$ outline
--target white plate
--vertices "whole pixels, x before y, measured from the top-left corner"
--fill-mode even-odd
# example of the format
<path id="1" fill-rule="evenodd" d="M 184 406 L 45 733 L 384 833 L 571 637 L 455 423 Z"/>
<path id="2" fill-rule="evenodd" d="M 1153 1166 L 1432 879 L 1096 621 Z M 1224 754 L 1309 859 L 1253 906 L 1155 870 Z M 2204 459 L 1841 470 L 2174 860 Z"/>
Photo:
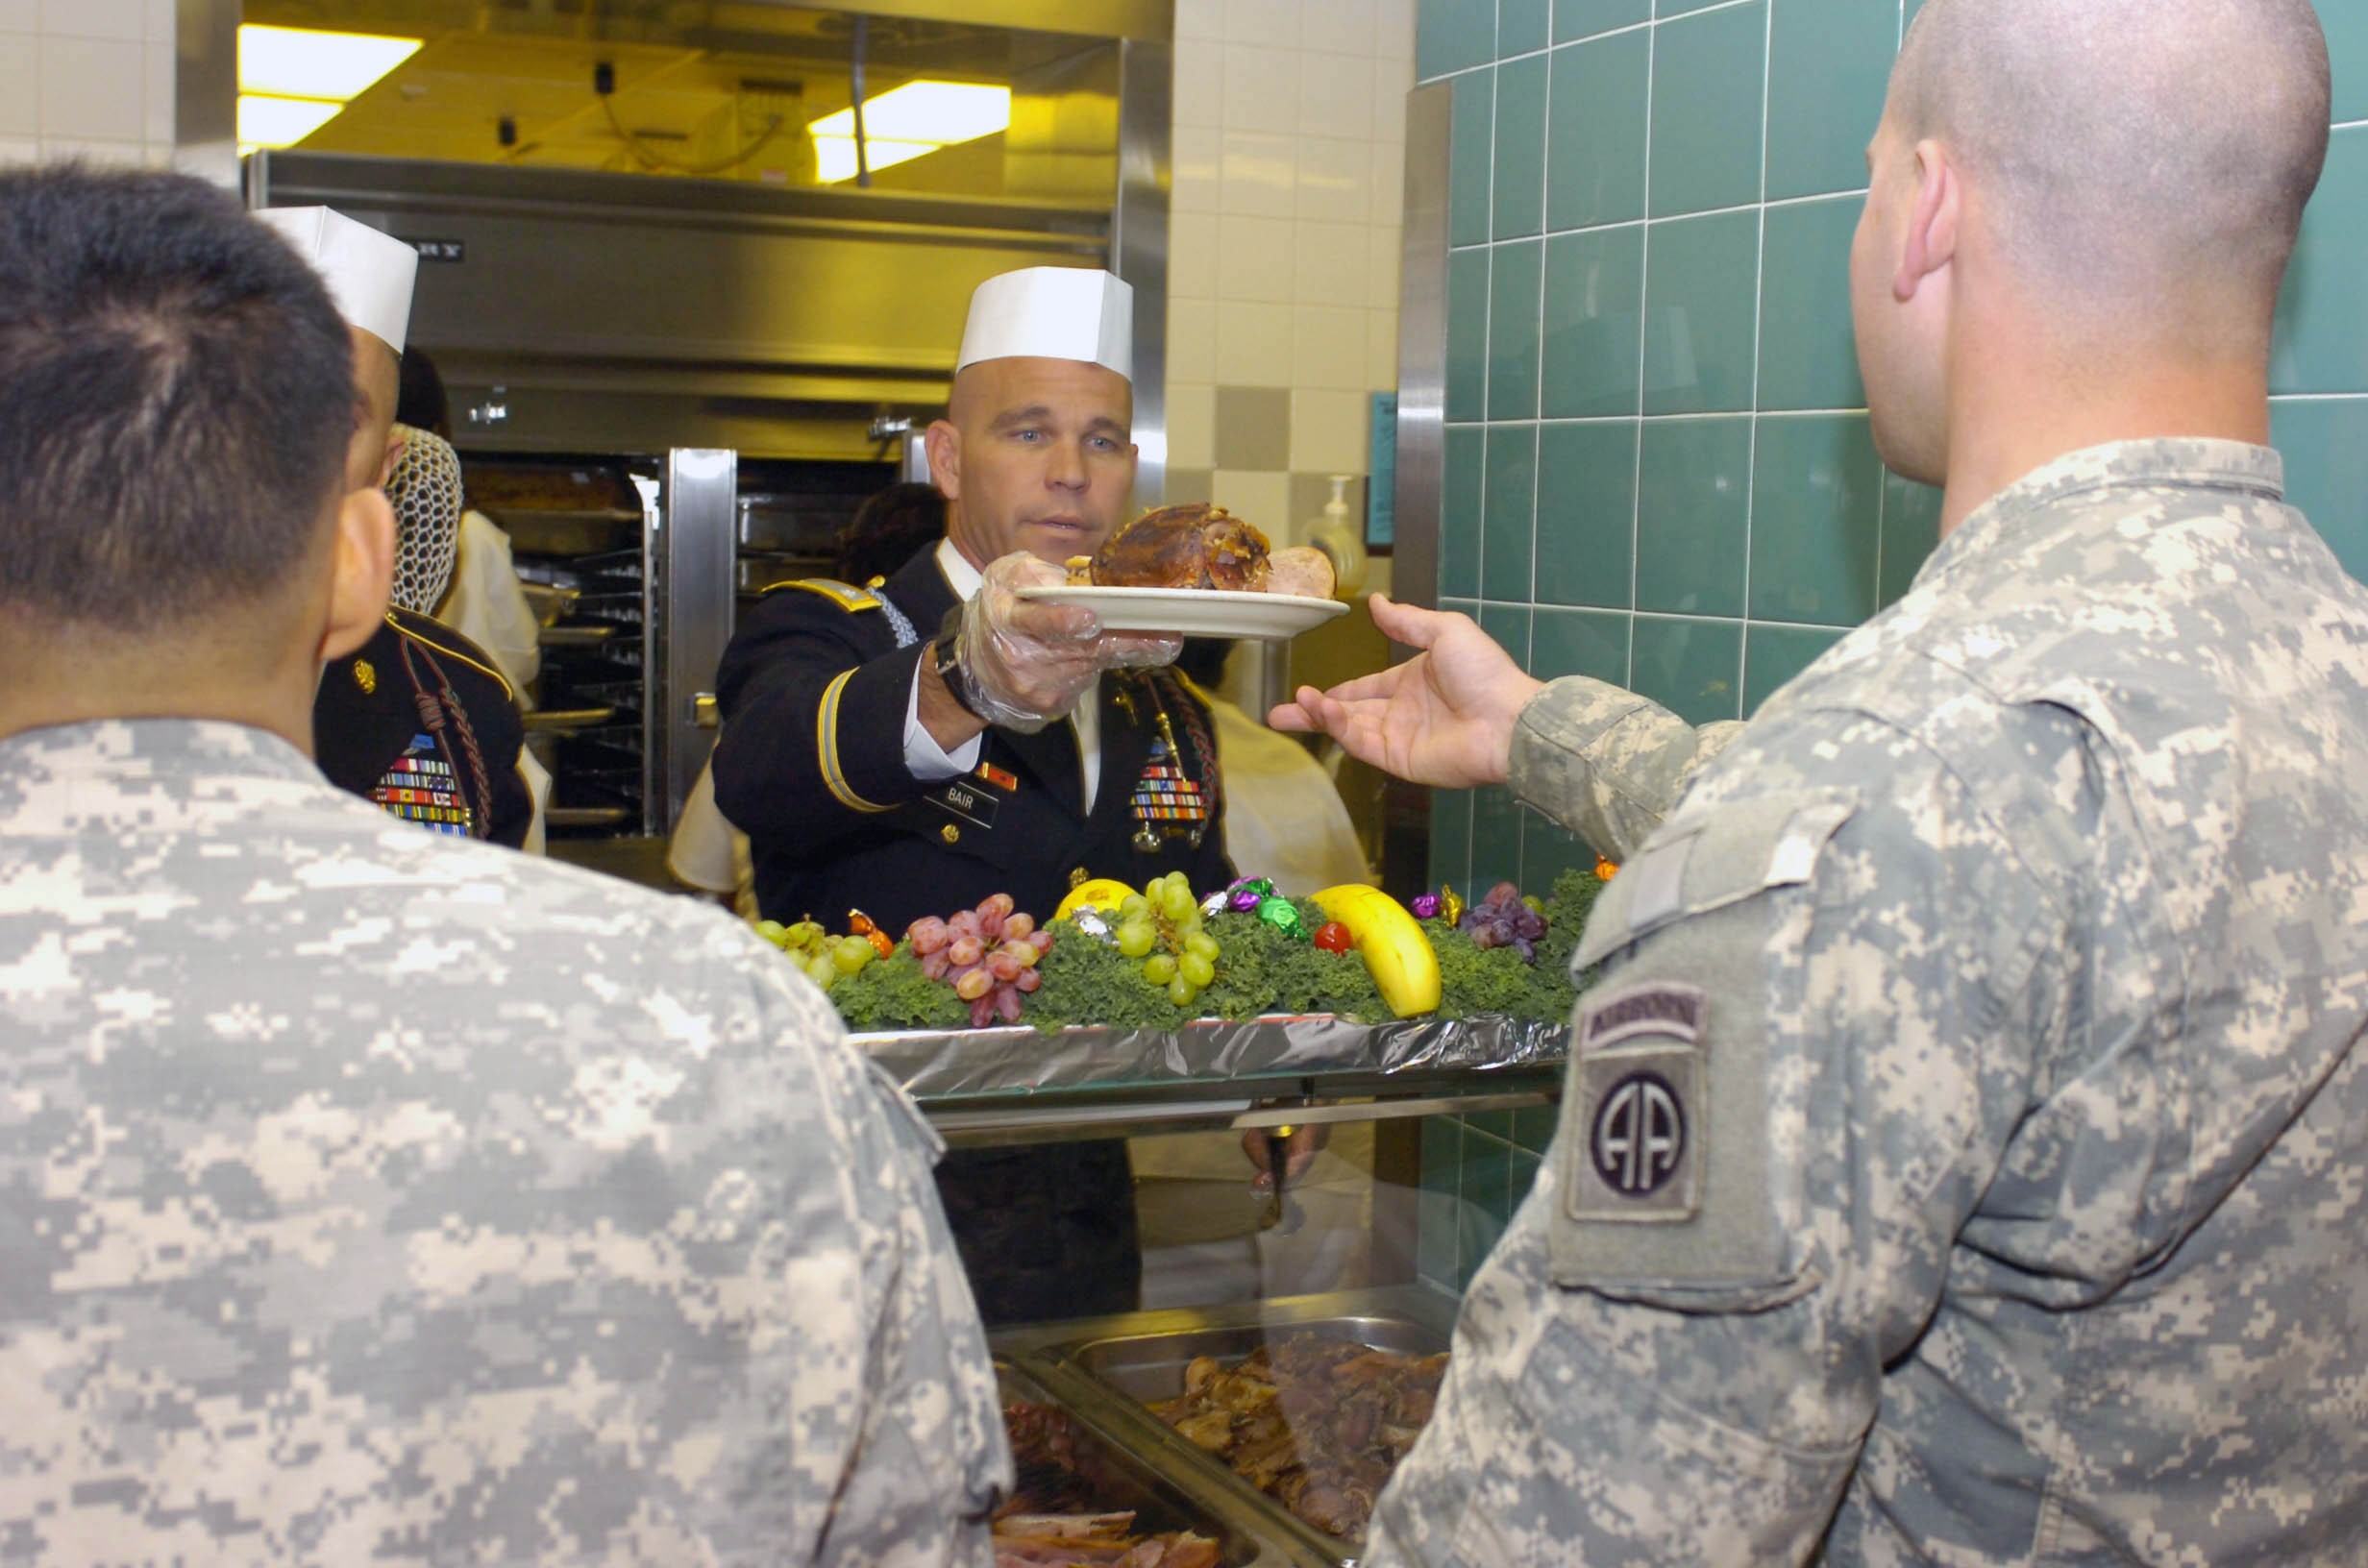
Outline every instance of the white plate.
<path id="1" fill-rule="evenodd" d="M 1238 591 L 1047 585 L 1017 588 L 1020 599 L 1093 608 L 1106 630 L 1157 632 L 1236 639 L 1285 640 L 1347 612 L 1348 605 L 1333 600 Z"/>

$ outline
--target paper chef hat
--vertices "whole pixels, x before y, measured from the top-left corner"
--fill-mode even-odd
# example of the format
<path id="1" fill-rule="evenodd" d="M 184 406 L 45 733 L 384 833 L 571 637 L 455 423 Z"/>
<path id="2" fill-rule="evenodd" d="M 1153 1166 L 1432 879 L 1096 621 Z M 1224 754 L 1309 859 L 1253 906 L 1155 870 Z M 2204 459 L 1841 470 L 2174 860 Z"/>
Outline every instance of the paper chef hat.
<path id="1" fill-rule="evenodd" d="M 321 275 L 340 314 L 350 325 L 379 337 L 399 355 L 404 351 L 418 259 L 417 251 L 410 245 L 324 207 L 263 209 L 255 215 L 281 233 Z"/>
<path id="2" fill-rule="evenodd" d="M 1131 380 L 1132 286 L 1105 270 L 1046 266 L 1014 271 L 986 280 L 974 292 L 956 370 L 983 360 L 1018 356 L 1072 359 L 1101 365 Z"/>

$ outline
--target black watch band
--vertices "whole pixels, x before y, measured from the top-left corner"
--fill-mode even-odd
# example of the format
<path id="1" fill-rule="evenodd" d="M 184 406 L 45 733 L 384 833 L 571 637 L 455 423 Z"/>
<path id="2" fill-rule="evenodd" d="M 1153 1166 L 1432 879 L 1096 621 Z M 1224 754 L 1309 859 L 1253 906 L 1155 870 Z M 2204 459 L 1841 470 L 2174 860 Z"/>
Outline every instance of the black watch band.
<path id="1" fill-rule="evenodd" d="M 955 702 L 972 716 L 987 720 L 974 681 L 958 657 L 958 636 L 963 607 L 956 605 L 947 613 L 927 652 L 932 669 Z"/>

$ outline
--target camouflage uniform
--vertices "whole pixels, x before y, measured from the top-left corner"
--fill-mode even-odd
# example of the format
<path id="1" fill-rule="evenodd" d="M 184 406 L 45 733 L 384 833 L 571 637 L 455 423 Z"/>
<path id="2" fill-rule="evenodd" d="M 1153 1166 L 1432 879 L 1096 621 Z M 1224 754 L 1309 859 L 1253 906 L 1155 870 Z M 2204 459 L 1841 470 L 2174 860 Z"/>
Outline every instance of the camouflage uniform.
<path id="1" fill-rule="evenodd" d="M 1675 804 L 1690 780 L 1742 732 L 1742 724 L 1727 720 L 1696 727 L 1638 694 L 1582 675 L 1553 680 L 1524 707 L 1512 740 L 1511 776 L 1529 783 L 1522 802 L 1549 816 L 1600 854 L 1623 862 L 1640 846 Z"/>
<path id="2" fill-rule="evenodd" d="M 1605 967 L 1580 1006 L 1572 1076 L 1554 1152 L 1467 1299 L 1439 1414 L 1379 1505 L 1370 1563 L 1939 1562 L 1955 1565 L 2368 1561 L 2368 1076 L 2354 1046 L 2368 1017 L 2368 598 L 2281 495 L 2277 454 L 2229 443 L 2161 441 L 2099 448 L 2056 462 L 2000 495 L 1939 546 L 1909 595 L 1777 694 L 1609 888 L 1576 956 Z"/>
<path id="3" fill-rule="evenodd" d="M 906 1099 L 847 1046 L 830 1010 L 761 943 L 714 912 L 489 847 L 423 834 L 332 788 L 299 751 L 259 730 L 154 720 L 56 727 L 0 739 L 0 1558 L 1 1563 L 986 1563 L 985 1510 L 1010 1472 L 988 1358 L 927 1175 L 934 1140 Z"/>

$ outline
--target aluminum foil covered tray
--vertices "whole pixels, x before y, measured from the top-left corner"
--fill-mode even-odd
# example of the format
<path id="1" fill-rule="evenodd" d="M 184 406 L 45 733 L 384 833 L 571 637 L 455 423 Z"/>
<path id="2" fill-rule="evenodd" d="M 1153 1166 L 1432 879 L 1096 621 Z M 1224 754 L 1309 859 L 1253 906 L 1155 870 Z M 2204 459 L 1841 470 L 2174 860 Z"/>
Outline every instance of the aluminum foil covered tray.
<path id="1" fill-rule="evenodd" d="M 857 1034 L 854 1042 L 919 1098 L 1016 1093 L 1338 1072 L 1394 1073 L 1443 1069 L 1477 1071 L 1558 1064 L 1567 1056 L 1568 1027 L 1520 1023 L 1495 1016 L 1465 1019 L 1419 1018 L 1369 1026 L 1326 1015 L 1202 1022 L 1171 1032 L 1070 1027 L 1048 1034 L 1024 1025 L 943 1032 L 907 1031 Z"/>

